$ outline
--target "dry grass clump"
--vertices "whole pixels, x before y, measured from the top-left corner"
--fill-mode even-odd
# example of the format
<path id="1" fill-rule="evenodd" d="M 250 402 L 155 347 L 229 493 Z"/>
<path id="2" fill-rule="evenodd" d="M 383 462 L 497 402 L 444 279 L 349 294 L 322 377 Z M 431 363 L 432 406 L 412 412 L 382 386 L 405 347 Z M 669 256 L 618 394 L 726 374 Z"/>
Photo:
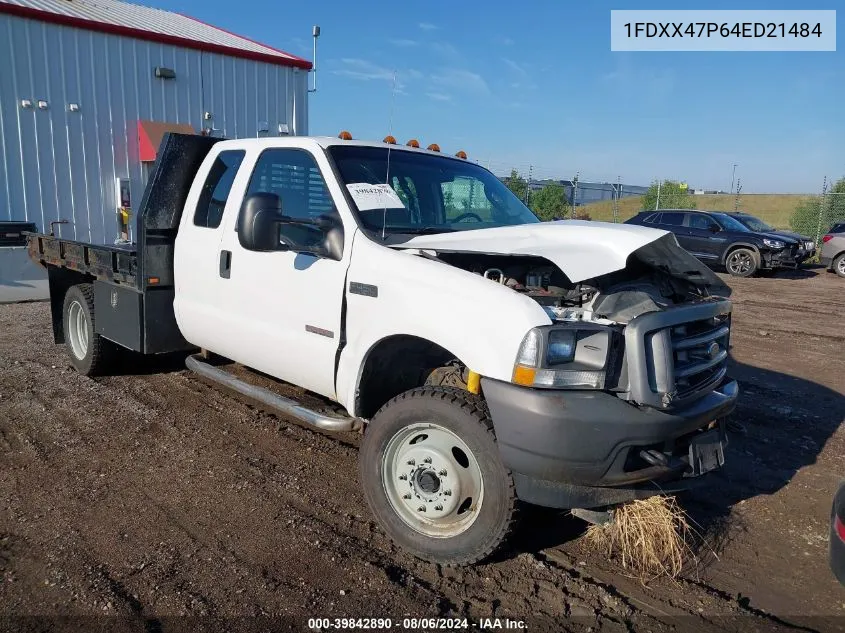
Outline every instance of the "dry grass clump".
<path id="1" fill-rule="evenodd" d="M 695 563 L 696 557 L 692 545 L 701 535 L 689 525 L 686 513 L 681 509 L 674 497 L 658 495 L 642 500 L 636 500 L 613 509 L 613 520 L 606 524 L 590 526 L 586 534 L 586 541 L 590 547 L 606 552 L 607 556 L 619 559 L 623 567 L 644 582 L 663 576 L 676 579 L 689 562 Z"/>

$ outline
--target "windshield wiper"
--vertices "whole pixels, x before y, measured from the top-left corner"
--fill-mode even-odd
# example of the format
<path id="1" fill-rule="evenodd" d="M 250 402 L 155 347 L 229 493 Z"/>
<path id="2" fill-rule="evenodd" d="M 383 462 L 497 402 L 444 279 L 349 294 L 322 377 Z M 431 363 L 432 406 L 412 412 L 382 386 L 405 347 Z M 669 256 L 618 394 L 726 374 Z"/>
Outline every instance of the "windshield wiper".
<path id="1" fill-rule="evenodd" d="M 388 227 L 388 232 L 392 234 L 428 235 L 432 234 L 456 232 L 456 229 L 442 226 L 425 226 L 421 227 L 393 228 Z"/>

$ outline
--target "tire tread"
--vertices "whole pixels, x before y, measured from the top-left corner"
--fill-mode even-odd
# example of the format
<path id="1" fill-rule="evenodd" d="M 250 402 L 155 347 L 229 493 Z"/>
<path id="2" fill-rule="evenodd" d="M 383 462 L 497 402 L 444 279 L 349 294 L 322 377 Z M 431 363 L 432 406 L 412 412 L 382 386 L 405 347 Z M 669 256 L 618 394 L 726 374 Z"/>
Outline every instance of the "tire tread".
<path id="1" fill-rule="evenodd" d="M 94 292 L 93 285 L 89 283 L 83 283 L 71 287 L 65 297 L 65 302 L 63 318 L 67 318 L 67 303 L 68 297 L 74 288 L 78 289 L 86 305 L 92 334 L 89 338 L 89 362 L 82 361 L 76 362 L 71 349 L 68 350 L 74 365 L 81 374 L 91 377 L 98 376 L 107 373 L 112 363 L 115 349 L 115 345 L 96 333 L 96 317 L 94 307 Z"/>
<path id="2" fill-rule="evenodd" d="M 433 398 L 457 407 L 470 415 L 487 433 L 495 445 L 495 434 L 488 406 L 481 397 L 456 387 L 436 386 L 423 386 L 406 391 L 396 396 L 383 405 L 372 419 L 398 403 L 417 398 Z M 517 496 L 510 469 L 503 465 L 507 475 L 506 497 L 504 502 L 509 509 L 509 520 L 502 525 L 486 547 L 474 552 L 442 562 L 443 566 L 449 567 L 474 564 L 488 558 L 506 544 L 518 520 Z"/>

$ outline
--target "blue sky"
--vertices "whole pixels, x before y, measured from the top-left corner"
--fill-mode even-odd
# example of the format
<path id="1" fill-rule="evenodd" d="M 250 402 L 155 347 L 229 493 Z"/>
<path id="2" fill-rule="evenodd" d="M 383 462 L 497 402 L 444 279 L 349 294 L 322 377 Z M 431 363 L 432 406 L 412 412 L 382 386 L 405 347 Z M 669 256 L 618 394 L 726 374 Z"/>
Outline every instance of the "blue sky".
<path id="1" fill-rule="evenodd" d="M 567 2 L 550 0 L 504 4 L 434 0 L 423 2 L 372 2 L 240 0 L 234 12 L 230 0 L 139 0 L 186 14 L 311 59 L 311 25 L 320 24 L 318 92 L 310 96 L 310 133 L 334 135 L 348 128 L 356 138 L 381 139 L 391 130 L 401 143 L 414 136 L 424 143 L 438 142 L 445 152 L 462 150 L 500 174 L 514 167 L 544 177 L 595 179 L 646 185 L 655 178 L 682 179 L 697 187 L 729 189 L 734 162 L 745 192 L 818 192 L 824 178 L 845 177 L 845 46 L 842 35 L 836 53 L 622 53 L 610 51 L 610 9 L 666 9 L 678 7 L 673 2 Z M 707 2 L 697 8 L 801 9 L 803 3 L 767 2 Z M 836 9 L 837 0 L 814 2 L 812 9 Z M 839 10 L 837 27 L 842 34 L 845 10 Z M 394 71 L 397 91 L 392 98 Z"/>

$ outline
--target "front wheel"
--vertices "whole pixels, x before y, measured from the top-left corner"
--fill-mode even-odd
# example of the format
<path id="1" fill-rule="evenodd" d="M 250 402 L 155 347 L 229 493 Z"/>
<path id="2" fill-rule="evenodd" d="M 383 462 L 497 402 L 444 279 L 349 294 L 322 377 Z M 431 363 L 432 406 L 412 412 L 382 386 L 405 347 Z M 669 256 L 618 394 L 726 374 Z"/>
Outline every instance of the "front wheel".
<path id="1" fill-rule="evenodd" d="M 481 398 L 460 389 L 445 387 L 417 388 L 401 394 L 383 406 L 366 428 L 360 455 L 360 467 L 365 496 L 378 522 L 396 543 L 420 558 L 444 565 L 471 564 L 487 557 L 500 546 L 508 534 L 514 519 L 516 498 L 510 473 L 501 460 L 486 405 Z"/>
<path id="2" fill-rule="evenodd" d="M 759 267 L 758 256 L 753 250 L 745 248 L 737 248 L 729 253 L 726 260 L 726 268 L 731 275 L 739 277 L 750 277 L 754 275 Z"/>

